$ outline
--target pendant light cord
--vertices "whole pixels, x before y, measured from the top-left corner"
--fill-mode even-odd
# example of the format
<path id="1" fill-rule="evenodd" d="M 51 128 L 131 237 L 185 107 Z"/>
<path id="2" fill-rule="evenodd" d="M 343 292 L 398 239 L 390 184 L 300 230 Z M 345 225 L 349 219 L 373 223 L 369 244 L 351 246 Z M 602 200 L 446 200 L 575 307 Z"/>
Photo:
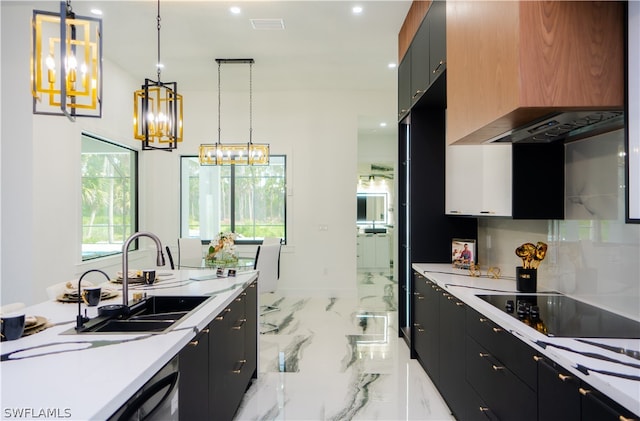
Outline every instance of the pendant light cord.
<path id="1" fill-rule="evenodd" d="M 253 63 L 249 63 L 249 144 L 252 144 L 252 69 Z"/>
<path id="2" fill-rule="evenodd" d="M 161 27 L 160 4 L 160 0 L 158 0 L 157 5 L 157 60 L 157 74 L 158 82 L 160 82 L 161 71 L 160 46 L 160 33 Z"/>
<path id="3" fill-rule="evenodd" d="M 220 78 L 221 70 L 221 62 L 218 62 L 218 144 L 222 143 L 221 142 L 221 126 L 220 122 L 221 108 L 221 76 Z"/>

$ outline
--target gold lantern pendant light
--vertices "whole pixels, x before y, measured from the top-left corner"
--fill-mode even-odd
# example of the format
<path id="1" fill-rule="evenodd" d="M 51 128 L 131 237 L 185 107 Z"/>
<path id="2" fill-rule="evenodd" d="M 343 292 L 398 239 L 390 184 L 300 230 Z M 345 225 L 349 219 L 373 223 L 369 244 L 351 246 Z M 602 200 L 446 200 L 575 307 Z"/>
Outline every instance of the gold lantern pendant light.
<path id="1" fill-rule="evenodd" d="M 56 13 L 44 11 L 34 10 L 32 17 L 31 79 L 34 114 L 63 115 L 74 121 L 76 117 L 101 117 L 102 106 L 102 20 L 98 18 L 78 16 L 73 12 L 69 0 L 60 3 L 60 12 Z"/>
<path id="2" fill-rule="evenodd" d="M 199 159 L 200 165 L 269 165 L 269 144 L 257 144 L 252 141 L 252 70 L 254 60 L 251 58 L 247 59 L 216 59 L 218 66 L 218 141 L 214 144 L 200 144 Z M 222 63 L 229 64 L 249 64 L 249 141 L 245 143 L 221 143 L 221 137 L 220 112 L 221 98 L 220 79 L 221 67 Z"/>
<path id="3" fill-rule="evenodd" d="M 161 20 L 160 11 L 160 0 L 158 0 L 157 13 L 157 81 L 146 79 L 140 90 L 134 91 L 134 109 L 133 122 L 134 138 L 142 142 L 142 150 L 162 150 L 170 152 L 177 148 L 177 143 L 183 140 L 183 113 L 182 96 L 177 91 L 177 82 L 161 82 L 160 39 Z"/>

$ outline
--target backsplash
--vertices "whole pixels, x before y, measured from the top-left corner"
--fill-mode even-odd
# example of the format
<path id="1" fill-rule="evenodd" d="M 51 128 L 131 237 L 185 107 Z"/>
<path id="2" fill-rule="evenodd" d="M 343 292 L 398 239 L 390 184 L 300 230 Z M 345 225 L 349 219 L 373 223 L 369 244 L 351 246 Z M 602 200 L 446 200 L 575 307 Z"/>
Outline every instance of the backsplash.
<path id="1" fill-rule="evenodd" d="M 624 161 L 620 153 L 624 148 L 624 132 L 620 130 L 615 132 L 567 144 L 565 177 L 566 181 L 565 220 L 515 220 L 499 218 L 480 218 L 479 223 L 478 259 L 481 267 L 499 266 L 505 276 L 513 276 L 521 260 L 513 253 L 516 247 L 526 242 L 545 241 L 549 246 L 548 255 L 540 265 L 538 277 L 539 289 L 553 289 L 605 307 L 629 317 L 640 319 L 640 224 L 625 224 Z M 542 188 L 539 194 L 543 201 L 544 195 Z"/>

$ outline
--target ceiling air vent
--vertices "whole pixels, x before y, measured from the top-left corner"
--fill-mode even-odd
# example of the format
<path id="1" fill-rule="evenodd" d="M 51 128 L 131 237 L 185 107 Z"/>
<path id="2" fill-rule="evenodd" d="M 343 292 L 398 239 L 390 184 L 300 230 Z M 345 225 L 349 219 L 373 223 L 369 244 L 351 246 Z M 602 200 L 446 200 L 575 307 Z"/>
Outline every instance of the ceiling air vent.
<path id="1" fill-rule="evenodd" d="M 284 30 L 285 28 L 283 19 L 250 19 L 251 23 L 253 29 L 258 30 Z"/>

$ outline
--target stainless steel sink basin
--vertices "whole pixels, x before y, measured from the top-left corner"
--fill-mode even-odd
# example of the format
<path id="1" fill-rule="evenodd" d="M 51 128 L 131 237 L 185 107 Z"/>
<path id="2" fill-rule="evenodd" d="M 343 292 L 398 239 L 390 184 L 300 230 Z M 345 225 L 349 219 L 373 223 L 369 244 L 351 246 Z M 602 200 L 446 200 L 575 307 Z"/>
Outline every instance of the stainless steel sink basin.
<path id="1" fill-rule="evenodd" d="M 99 316 L 85 323 L 83 331 L 77 332 L 74 327 L 63 334 L 110 333 L 164 333 L 169 331 L 180 321 L 196 310 L 202 303 L 213 297 L 209 296 L 152 296 L 130 305 L 127 314 L 112 317 L 104 316 Z"/>

